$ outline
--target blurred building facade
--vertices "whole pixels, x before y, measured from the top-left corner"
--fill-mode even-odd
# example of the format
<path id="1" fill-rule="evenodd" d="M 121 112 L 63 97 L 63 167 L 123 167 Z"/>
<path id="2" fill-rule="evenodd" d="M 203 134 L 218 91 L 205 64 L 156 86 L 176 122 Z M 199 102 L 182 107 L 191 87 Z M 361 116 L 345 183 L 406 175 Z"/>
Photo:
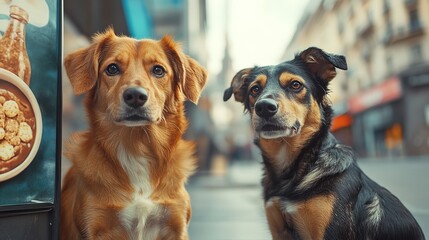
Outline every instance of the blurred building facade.
<path id="1" fill-rule="evenodd" d="M 223 51 L 223 57 L 221 63 L 221 69 L 219 73 L 212 77 L 214 78 L 207 90 L 213 103 L 213 108 L 211 112 L 215 123 L 216 131 L 215 141 L 220 153 L 229 161 L 247 161 L 259 158 L 260 155 L 253 152 L 254 148 L 253 139 L 253 133 L 251 128 L 249 116 L 245 114 L 243 105 L 233 100 L 233 98 L 226 102 L 222 101 L 225 89 L 229 88 L 232 80 L 237 71 L 234 67 L 234 59 L 232 56 L 232 46 L 228 32 L 228 26 L 230 23 L 230 2 L 225 4 L 224 14 L 225 18 L 224 25 L 224 33 L 225 43 Z"/>
<path id="2" fill-rule="evenodd" d="M 64 0 L 64 11 L 66 16 L 74 24 L 78 31 L 89 38 L 95 33 L 103 31 L 109 26 L 113 26 L 117 34 L 123 34 L 137 38 L 150 38 L 159 39 L 166 35 L 172 35 L 177 41 L 181 42 L 185 52 L 190 55 L 204 65 L 207 60 L 207 56 L 205 43 L 206 39 L 206 0 L 144 0 L 140 1 L 126 0 L 93 0 L 89 1 L 83 0 Z"/>
<path id="3" fill-rule="evenodd" d="M 338 76 L 331 84 L 332 92 L 330 96 L 336 114 L 331 131 L 342 141 L 353 146 L 362 157 L 416 156 L 429 155 L 429 14 L 429 0 L 321 0 L 310 2 L 298 25 L 297 30 L 281 58 L 290 59 L 296 53 L 310 46 L 317 46 L 328 52 L 345 55 L 349 66 L 347 71 L 338 71 Z"/>

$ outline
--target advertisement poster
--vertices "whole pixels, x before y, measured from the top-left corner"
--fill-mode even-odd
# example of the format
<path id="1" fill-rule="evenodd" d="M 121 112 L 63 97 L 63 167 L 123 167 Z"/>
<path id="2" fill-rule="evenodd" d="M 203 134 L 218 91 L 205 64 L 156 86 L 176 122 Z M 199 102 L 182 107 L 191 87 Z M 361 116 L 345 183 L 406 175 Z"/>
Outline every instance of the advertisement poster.
<path id="1" fill-rule="evenodd" d="M 61 110 L 60 77 L 61 33 L 59 1 L 53 0 L 0 0 L 0 213 L 6 209 L 13 209 L 13 206 L 26 206 L 30 207 L 39 204 L 54 204 L 58 187 L 58 172 L 60 144 L 59 131 L 60 127 L 59 114 Z"/>

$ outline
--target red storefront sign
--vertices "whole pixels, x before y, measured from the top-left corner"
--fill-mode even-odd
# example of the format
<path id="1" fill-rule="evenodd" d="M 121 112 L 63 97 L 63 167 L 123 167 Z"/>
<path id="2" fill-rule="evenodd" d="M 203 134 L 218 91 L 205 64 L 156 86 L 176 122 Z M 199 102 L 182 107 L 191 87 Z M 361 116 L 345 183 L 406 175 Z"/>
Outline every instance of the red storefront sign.
<path id="1" fill-rule="evenodd" d="M 352 116 L 351 118 L 350 114 L 343 114 L 338 116 L 337 116 L 333 118 L 331 125 L 331 131 L 334 132 L 338 130 L 346 127 L 350 127 L 353 121 Z"/>
<path id="2" fill-rule="evenodd" d="M 370 108 L 387 103 L 400 98 L 402 94 L 401 83 L 399 78 L 395 76 L 390 78 L 382 83 L 368 90 L 358 94 L 350 98 L 348 102 L 349 112 L 353 114 L 358 113 Z"/>

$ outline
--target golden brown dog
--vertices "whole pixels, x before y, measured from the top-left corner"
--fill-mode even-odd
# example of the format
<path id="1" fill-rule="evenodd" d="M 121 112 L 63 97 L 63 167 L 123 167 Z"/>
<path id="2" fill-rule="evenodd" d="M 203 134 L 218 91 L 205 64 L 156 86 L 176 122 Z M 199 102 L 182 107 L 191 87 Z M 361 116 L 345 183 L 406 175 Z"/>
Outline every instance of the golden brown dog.
<path id="1" fill-rule="evenodd" d="M 173 239 L 188 239 L 187 226 L 191 216 L 190 198 L 184 186 L 185 182 L 194 169 L 193 144 L 182 139 L 187 123 L 184 114 L 183 100 L 187 99 L 196 103 L 206 82 L 207 76 L 205 69 L 194 60 L 182 53 L 177 44 L 169 37 L 165 37 L 159 41 L 149 40 L 137 40 L 123 36 L 117 37 L 112 29 L 94 37 L 93 42 L 88 48 L 76 51 L 65 58 L 65 67 L 76 95 L 86 93 L 86 107 L 90 128 L 85 132 L 75 134 L 66 149 L 66 156 L 73 162 L 73 166 L 64 178 L 61 201 L 61 239 Z"/>

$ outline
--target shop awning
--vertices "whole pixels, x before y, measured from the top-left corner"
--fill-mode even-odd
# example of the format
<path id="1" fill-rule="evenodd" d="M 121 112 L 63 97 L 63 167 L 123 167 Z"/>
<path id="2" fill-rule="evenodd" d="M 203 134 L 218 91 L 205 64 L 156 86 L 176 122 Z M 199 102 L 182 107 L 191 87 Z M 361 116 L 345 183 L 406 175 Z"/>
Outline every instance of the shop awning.
<path id="1" fill-rule="evenodd" d="M 400 79 L 396 76 L 394 76 L 374 87 L 362 92 L 361 92 L 350 98 L 348 102 L 349 112 L 353 114 L 361 112 L 370 108 L 384 104 L 400 98 L 402 94 L 402 89 Z"/>

